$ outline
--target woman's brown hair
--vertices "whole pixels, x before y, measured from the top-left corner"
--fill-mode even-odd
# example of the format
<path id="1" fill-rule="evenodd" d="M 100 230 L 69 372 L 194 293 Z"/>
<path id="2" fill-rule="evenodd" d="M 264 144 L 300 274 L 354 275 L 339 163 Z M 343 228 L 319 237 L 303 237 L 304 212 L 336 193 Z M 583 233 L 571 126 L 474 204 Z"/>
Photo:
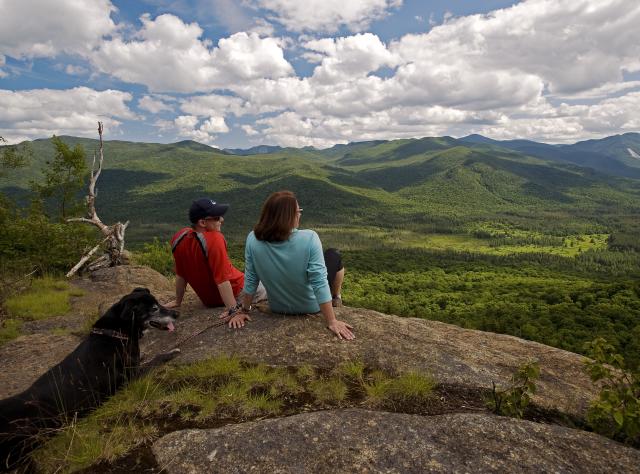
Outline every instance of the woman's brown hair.
<path id="1" fill-rule="evenodd" d="M 287 191 L 280 191 L 272 194 L 269 197 L 264 203 L 258 223 L 254 227 L 254 234 L 258 240 L 270 242 L 281 242 L 288 239 L 295 224 L 297 209 L 297 201 L 294 193 Z"/>

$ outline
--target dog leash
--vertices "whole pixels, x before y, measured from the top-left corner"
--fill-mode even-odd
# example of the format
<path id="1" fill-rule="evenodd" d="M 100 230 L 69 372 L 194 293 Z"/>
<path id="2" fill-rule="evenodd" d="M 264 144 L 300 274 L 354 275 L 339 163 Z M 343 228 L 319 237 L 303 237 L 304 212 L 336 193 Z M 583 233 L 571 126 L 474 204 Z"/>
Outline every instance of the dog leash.
<path id="1" fill-rule="evenodd" d="M 180 348 L 180 346 L 189 340 L 201 334 L 210 329 L 221 326 L 227 323 L 232 318 L 228 316 L 227 317 L 196 331 L 180 340 L 175 344 L 173 348 L 169 350 L 163 352 L 170 352 Z"/>

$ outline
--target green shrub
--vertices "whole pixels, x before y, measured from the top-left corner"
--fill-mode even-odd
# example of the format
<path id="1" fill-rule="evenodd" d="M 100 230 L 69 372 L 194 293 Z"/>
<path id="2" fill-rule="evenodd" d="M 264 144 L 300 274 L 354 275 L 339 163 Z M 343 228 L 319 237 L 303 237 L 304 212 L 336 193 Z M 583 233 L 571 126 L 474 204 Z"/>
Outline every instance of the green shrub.
<path id="1" fill-rule="evenodd" d="M 0 271 L 7 273 L 23 274 L 36 268 L 42 273 L 49 273 L 54 274 L 65 273 L 74 266 L 86 251 L 96 245 L 98 241 L 96 230 L 91 226 L 74 223 L 70 224 L 51 222 L 40 207 L 34 205 L 25 215 L 17 209 L 5 209 L 4 213 L 0 212 Z"/>
<path id="2" fill-rule="evenodd" d="M 536 391 L 535 380 L 539 379 L 540 371 L 539 364 L 535 361 L 529 361 L 518 368 L 511 378 L 510 386 L 502 390 L 497 390 L 495 384 L 493 384 L 492 397 L 486 402 L 493 412 L 500 415 L 518 418 L 522 418 L 525 410 L 529 404 L 532 396 Z"/>
<path id="3" fill-rule="evenodd" d="M 136 251 L 133 254 L 133 260 L 135 264 L 147 266 L 165 275 L 170 276 L 174 274 L 174 263 L 171 250 L 171 245 L 167 242 L 161 242 L 158 238 L 154 238 L 153 242 L 143 244 L 142 250 Z"/>
<path id="4" fill-rule="evenodd" d="M 606 342 L 605 338 L 598 338 L 586 345 L 587 352 L 593 360 L 587 361 L 587 370 L 592 380 L 601 386 L 598 398 L 592 402 L 587 414 L 587 420 L 594 430 L 604 435 L 636 445 L 640 444 L 640 375 L 629 370 L 621 354 L 616 353 L 614 347 Z"/>

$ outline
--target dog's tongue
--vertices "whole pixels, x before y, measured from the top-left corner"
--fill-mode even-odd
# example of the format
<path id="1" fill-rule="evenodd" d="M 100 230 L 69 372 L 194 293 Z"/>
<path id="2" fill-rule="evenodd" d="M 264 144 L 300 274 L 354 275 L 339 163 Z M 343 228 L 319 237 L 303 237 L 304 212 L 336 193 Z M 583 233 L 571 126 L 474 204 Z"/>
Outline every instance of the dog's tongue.
<path id="1" fill-rule="evenodd" d="M 169 322 L 167 326 L 169 332 L 171 332 L 175 330 L 175 328 L 172 322 Z"/>

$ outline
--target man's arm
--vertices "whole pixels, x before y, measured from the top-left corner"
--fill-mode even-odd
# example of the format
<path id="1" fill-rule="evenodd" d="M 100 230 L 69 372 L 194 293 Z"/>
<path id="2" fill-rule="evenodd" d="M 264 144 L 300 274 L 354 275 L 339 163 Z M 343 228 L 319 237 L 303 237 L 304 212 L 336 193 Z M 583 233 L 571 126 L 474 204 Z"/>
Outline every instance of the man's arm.
<path id="1" fill-rule="evenodd" d="M 236 301 L 230 281 L 227 280 L 217 285 L 219 292 L 224 304 L 227 309 L 236 307 Z"/>
<path id="2" fill-rule="evenodd" d="M 176 296 L 175 300 L 171 301 L 164 305 L 167 308 L 175 308 L 180 306 L 183 300 L 187 284 L 186 280 L 182 277 L 176 274 L 175 290 Z"/>

